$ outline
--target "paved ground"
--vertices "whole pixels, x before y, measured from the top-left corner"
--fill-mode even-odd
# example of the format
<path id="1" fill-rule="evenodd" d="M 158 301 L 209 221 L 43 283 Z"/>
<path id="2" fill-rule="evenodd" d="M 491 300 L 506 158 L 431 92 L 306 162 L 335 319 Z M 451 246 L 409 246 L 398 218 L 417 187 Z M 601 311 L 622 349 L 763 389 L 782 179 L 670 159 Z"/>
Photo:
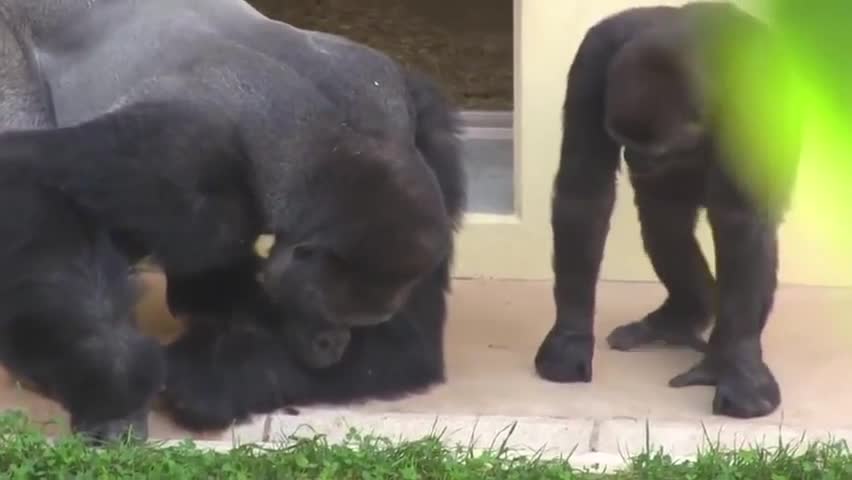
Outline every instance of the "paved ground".
<path id="1" fill-rule="evenodd" d="M 666 386 L 667 380 L 699 359 L 695 353 L 662 349 L 631 353 L 610 352 L 601 342 L 612 327 L 633 319 L 655 306 L 662 298 L 662 288 L 653 284 L 606 283 L 600 287 L 598 330 L 601 339 L 595 359 L 593 384 L 561 385 L 539 380 L 532 371 L 532 357 L 553 316 L 549 282 L 457 281 L 447 335 L 449 382 L 427 393 L 398 402 L 377 402 L 342 410 L 309 409 L 296 416 L 282 414 L 258 418 L 253 424 L 196 438 L 210 440 L 250 442 L 279 439 L 286 434 L 308 432 L 303 425 L 310 424 L 312 429 L 338 438 L 350 424 L 391 436 L 418 437 L 446 426 L 450 440 L 469 443 L 472 436 L 479 439 L 478 446 L 486 446 L 514 421 L 518 423 L 509 445 L 537 449 L 546 446 L 548 454 L 593 452 L 589 458 L 612 462 L 620 452 L 639 452 L 645 444 L 646 420 L 650 426 L 651 443 L 669 448 L 676 455 L 688 455 L 703 443 L 707 434 L 727 445 L 750 440 L 777 443 L 780 431 L 787 440 L 796 440 L 803 432 L 816 436 L 835 435 L 852 440 L 852 386 L 847 377 L 852 361 L 852 329 L 847 317 L 852 308 L 852 290 L 785 287 L 779 292 L 776 309 L 765 337 L 766 356 L 782 384 L 784 399 L 782 410 L 768 418 L 745 422 L 710 416 L 711 388 L 671 389 Z M 0 391 L 0 407 L 26 408 L 35 419 L 65 418 L 57 405 L 16 387 L 4 377 Z M 172 321 L 163 306 L 163 280 L 157 275 L 149 275 L 150 293 L 140 307 L 144 323 L 160 327 Z M 157 438 L 182 438 L 186 435 L 155 414 L 150 425 Z"/>

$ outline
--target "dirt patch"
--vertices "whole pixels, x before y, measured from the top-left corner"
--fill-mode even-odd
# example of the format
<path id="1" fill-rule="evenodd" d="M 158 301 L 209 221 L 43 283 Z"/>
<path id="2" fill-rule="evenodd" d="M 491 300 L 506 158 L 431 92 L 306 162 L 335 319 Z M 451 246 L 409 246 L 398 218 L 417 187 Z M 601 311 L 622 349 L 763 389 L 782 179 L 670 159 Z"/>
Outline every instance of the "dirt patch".
<path id="1" fill-rule="evenodd" d="M 507 110 L 512 109 L 513 91 L 513 19 L 512 0 L 249 0 L 253 5 L 270 17 L 285 21 L 299 27 L 339 34 L 381 50 L 405 65 L 428 73 L 443 85 L 449 95 L 464 109 Z"/>

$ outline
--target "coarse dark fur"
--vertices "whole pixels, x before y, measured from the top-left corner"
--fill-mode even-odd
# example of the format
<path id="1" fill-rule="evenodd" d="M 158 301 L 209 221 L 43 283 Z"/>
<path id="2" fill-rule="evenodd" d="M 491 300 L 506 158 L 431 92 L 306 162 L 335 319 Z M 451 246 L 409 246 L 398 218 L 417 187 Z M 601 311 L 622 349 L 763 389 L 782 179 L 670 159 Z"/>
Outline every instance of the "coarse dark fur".
<path id="1" fill-rule="evenodd" d="M 639 321 L 616 328 L 607 338 L 610 347 L 624 351 L 655 342 L 690 346 L 705 352 L 703 362 L 670 382 L 671 386 L 714 385 L 713 413 L 737 417 L 754 417 L 769 414 L 781 403 L 780 388 L 763 358 L 760 338 L 772 306 L 777 280 L 777 230 L 790 196 L 799 157 L 800 125 L 795 120 L 773 130 L 765 110 L 737 111 L 745 102 L 728 67 L 733 63 L 724 44 L 738 48 L 752 40 L 762 46 L 750 64 L 752 75 L 768 75 L 778 52 L 766 27 L 729 4 L 700 2 L 680 7 L 634 8 L 606 18 L 588 31 L 569 72 L 564 109 L 564 135 L 552 206 L 555 285 L 556 323 L 543 341 L 534 362 L 541 377 L 558 382 L 591 381 L 594 338 L 595 289 L 615 195 L 615 183 L 622 146 L 635 194 L 644 248 L 669 295 L 662 305 Z M 700 207 L 706 207 L 715 245 L 717 279 L 713 277 L 693 232 Z M 737 149 L 727 135 L 741 119 L 768 127 L 750 150 Z M 734 168 L 748 161 L 774 167 L 762 173 L 767 189 L 750 190 Z M 716 318 L 715 326 L 707 343 L 700 337 Z M 792 102 L 792 97 L 769 99 L 776 103 Z"/>
<path id="2" fill-rule="evenodd" d="M 0 134 L 1 177 L 24 206 L 5 208 L 23 213 L 35 208 L 49 221 L 21 226 L 6 217 L 8 246 L 22 276 L 13 276 L 1 294 L 13 297 L 20 313 L 0 319 L 9 334 L 2 352 L 5 364 L 68 407 L 77 430 L 108 439 L 132 426 L 144 437 L 145 414 L 156 394 L 179 425 L 196 430 L 218 429 L 288 405 L 347 402 L 412 393 L 444 380 L 443 332 L 455 232 L 465 204 L 465 177 L 459 155 L 457 114 L 430 79 L 405 70 L 378 52 L 333 36 L 300 30 L 261 17 L 238 0 L 162 2 L 156 6 L 119 0 L 85 8 L 81 0 L 68 0 L 34 12 L 25 1 L 0 6 L 0 20 L 14 18 L 20 46 L 55 53 L 40 65 L 25 64 L 45 79 L 51 95 L 19 94 L 26 111 L 4 105 L 8 125 L 47 127 L 38 130 L 12 129 Z M 168 308 L 187 323 L 187 331 L 162 351 L 130 327 L 133 298 L 128 266 L 149 253 L 166 272 Z M 194 39 L 160 58 L 104 55 L 86 45 L 99 33 L 123 43 L 122 24 L 150 27 L 153 42 L 172 36 Z M 54 81 L 62 75 L 89 75 L 88 60 L 155 74 L 116 85 L 108 76 L 81 81 L 74 92 Z M 267 259 L 255 254 L 255 241 L 261 233 L 272 233 L 276 241 Z M 186 16 L 184 29 L 162 27 L 163 7 L 175 22 Z M 107 80 L 99 90 L 88 83 Z M 63 23 L 73 12 L 76 23 Z"/>

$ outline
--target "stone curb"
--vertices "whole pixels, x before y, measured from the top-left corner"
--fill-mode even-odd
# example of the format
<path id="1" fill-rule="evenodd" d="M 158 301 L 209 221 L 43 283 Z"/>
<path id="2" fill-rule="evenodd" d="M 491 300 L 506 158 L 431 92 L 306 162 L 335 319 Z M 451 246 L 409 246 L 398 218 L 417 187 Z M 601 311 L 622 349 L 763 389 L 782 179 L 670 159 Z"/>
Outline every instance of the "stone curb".
<path id="1" fill-rule="evenodd" d="M 595 421 L 582 419 L 520 418 L 504 416 L 441 415 L 421 414 L 365 414 L 336 410 L 319 410 L 297 416 L 277 415 L 272 417 L 265 441 L 273 441 L 293 437 L 310 437 L 320 433 L 332 442 L 342 441 L 351 428 L 357 429 L 359 433 L 384 437 L 394 441 L 418 440 L 431 435 L 439 436 L 443 442 L 451 446 L 461 446 L 475 450 L 486 450 L 504 447 L 516 453 L 527 455 L 541 454 L 544 458 L 591 452 L 589 439 L 594 435 Z"/>
<path id="2" fill-rule="evenodd" d="M 656 451 L 661 449 L 674 457 L 694 457 L 698 452 L 716 448 L 726 450 L 753 447 L 771 448 L 781 446 L 799 446 L 804 447 L 815 442 L 844 441 L 852 445 L 852 429 L 838 429 L 799 427 L 776 423 L 736 421 L 688 422 L 673 422 L 631 419 L 613 419 L 600 422 L 596 450 L 628 456 L 632 456 L 649 450 Z"/>
<path id="3" fill-rule="evenodd" d="M 765 422 L 728 420 L 707 422 L 693 421 L 660 421 L 629 418 L 597 419 L 567 419 L 563 418 L 420 414 L 406 413 L 364 413 L 331 409 L 302 409 L 299 415 L 275 414 L 241 431 L 236 427 L 231 441 L 194 441 L 199 448 L 226 451 L 237 445 L 255 445 L 272 448 L 294 438 L 310 438 L 321 434 L 330 443 L 342 443 L 350 429 L 356 429 L 360 434 L 380 436 L 395 441 L 416 440 L 435 435 L 450 447 L 462 446 L 476 452 L 498 448 L 504 449 L 508 455 L 539 456 L 544 459 L 567 458 L 574 468 L 598 472 L 619 470 L 627 465 L 626 459 L 649 449 L 653 451 L 661 448 L 676 461 L 691 460 L 701 450 L 717 447 L 724 449 L 759 446 L 770 448 L 780 445 L 805 445 L 817 441 L 845 441 L 852 444 L 852 429 L 799 428 Z M 166 440 L 163 445 L 178 445 L 182 440 Z"/>
<path id="4" fill-rule="evenodd" d="M 852 429 L 835 429 L 791 426 L 767 421 L 740 421 L 727 419 L 707 421 L 670 421 L 623 418 L 606 419 L 419 414 L 409 413 L 363 413 L 340 409 L 302 409 L 299 415 L 276 414 L 252 425 L 235 428 L 232 436 L 234 443 L 280 442 L 292 437 L 301 438 L 323 435 L 330 442 L 341 442 L 352 428 L 360 433 L 384 437 L 393 441 L 418 439 L 437 434 L 446 444 L 480 450 L 504 447 L 514 453 L 524 455 L 541 455 L 544 459 L 568 456 L 579 461 L 591 453 L 617 456 L 620 463 L 622 457 L 630 457 L 648 450 L 663 450 L 674 458 L 692 458 L 700 451 L 716 447 L 728 449 L 756 446 L 769 448 L 784 445 L 808 444 L 817 441 L 846 441 L 852 445 Z M 610 458 L 597 455 L 588 458 L 606 458 L 606 464 L 611 464 Z"/>
<path id="5" fill-rule="evenodd" d="M 627 463 L 621 456 L 613 454 L 597 452 L 588 452 L 581 454 L 577 454 L 570 457 L 570 465 L 575 469 L 598 473 L 614 472 L 622 469 L 626 467 Z M 230 451 L 234 447 L 231 442 L 221 441 L 197 441 L 193 443 L 197 449 L 208 450 L 224 453 Z M 273 449 L 278 445 L 271 442 L 259 442 L 251 444 L 260 448 Z M 179 440 L 171 440 L 162 442 L 162 447 L 175 446 L 183 442 Z M 476 448 L 472 452 L 477 453 Z"/>

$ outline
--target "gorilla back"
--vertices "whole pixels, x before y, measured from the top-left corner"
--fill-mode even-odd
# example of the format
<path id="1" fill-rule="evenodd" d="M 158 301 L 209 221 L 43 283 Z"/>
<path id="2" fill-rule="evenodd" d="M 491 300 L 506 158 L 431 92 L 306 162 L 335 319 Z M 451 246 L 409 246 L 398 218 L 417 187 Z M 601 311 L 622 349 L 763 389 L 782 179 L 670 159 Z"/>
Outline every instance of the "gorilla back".
<path id="1" fill-rule="evenodd" d="M 644 248 L 669 295 L 662 305 L 639 321 L 615 329 L 606 340 L 613 349 L 628 350 L 656 341 L 689 346 L 706 352 L 703 362 L 670 382 L 671 386 L 715 385 L 714 413 L 738 417 L 754 417 L 772 413 L 781 401 L 780 388 L 762 357 L 761 335 L 771 310 L 777 281 L 777 229 L 787 205 L 797 170 L 801 132 L 797 119 L 772 131 L 766 110 L 745 112 L 747 121 L 768 128 L 753 144 L 768 159 L 757 159 L 725 138 L 737 124 L 741 104 L 758 105 L 738 95 L 725 61 L 731 51 L 717 50 L 717 40 L 762 46 L 749 64 L 751 78 L 760 78 L 781 65 L 776 44 L 766 27 L 728 3 L 699 2 L 680 7 L 633 8 L 605 19 L 587 31 L 567 78 L 561 160 L 555 181 L 552 214 L 557 320 L 539 349 L 535 360 L 538 373 L 546 379 L 563 382 L 590 381 L 594 341 L 595 287 L 615 196 L 615 183 L 622 147 L 634 190 Z M 713 277 L 693 233 L 700 206 L 707 208 L 716 253 L 717 279 Z M 772 174 L 761 174 L 772 187 L 761 193 L 747 189 L 733 168 L 747 163 L 772 162 Z M 716 324 L 706 345 L 701 335 L 716 316 Z M 793 96 L 770 99 L 771 102 L 792 102 Z M 784 86 L 781 74 L 773 80 Z"/>
<path id="2" fill-rule="evenodd" d="M 23 125 L 54 125 L 88 141 L 106 124 L 120 140 L 96 156 L 73 155 L 79 177 L 68 196 L 121 244 L 125 252 L 154 251 L 167 276 L 167 300 L 173 313 L 186 319 L 188 331 L 167 349 L 168 377 L 163 400 L 178 421 L 191 429 L 219 428 L 287 404 L 334 402 L 408 393 L 443 379 L 442 336 L 453 239 L 465 203 L 464 176 L 458 154 L 456 115 L 430 81 L 405 70 L 381 53 L 335 36 L 301 30 L 267 19 L 240 0 L 115 0 L 94 3 L 84 0 L 52 0 L 35 6 L 27 0 L 10 0 L 0 5 L 0 31 L 15 39 L 17 61 L 0 84 L 26 78 L 29 88 L 10 90 L 15 99 L 2 104 L 3 129 Z M 159 127 L 163 151 L 176 147 L 201 161 L 170 164 L 177 152 L 156 159 L 126 153 L 145 144 L 158 106 L 173 101 L 234 123 L 223 148 L 211 150 L 207 137 L 221 145 L 221 131 L 195 132 L 188 141 Z M 277 328 L 285 317 L 345 332 L 345 348 L 303 362 L 298 359 L 314 348 L 292 344 Z M 204 158 L 237 158 L 234 180 L 210 188 L 210 178 L 220 178 Z M 276 237 L 268 259 L 258 259 L 247 236 L 255 227 Z M 187 194 L 170 206 L 158 189 L 165 183 Z M 191 206 L 211 213 L 216 229 L 202 228 Z M 84 177 L 93 171 L 116 180 L 109 189 Z M 50 133 L 27 132 L 33 142 L 44 141 Z M 132 211 L 157 204 L 161 209 Z M 155 114 L 136 116 L 140 108 Z M 74 152 L 74 141 L 61 145 Z M 46 173 L 40 181 L 51 187 Z"/>

